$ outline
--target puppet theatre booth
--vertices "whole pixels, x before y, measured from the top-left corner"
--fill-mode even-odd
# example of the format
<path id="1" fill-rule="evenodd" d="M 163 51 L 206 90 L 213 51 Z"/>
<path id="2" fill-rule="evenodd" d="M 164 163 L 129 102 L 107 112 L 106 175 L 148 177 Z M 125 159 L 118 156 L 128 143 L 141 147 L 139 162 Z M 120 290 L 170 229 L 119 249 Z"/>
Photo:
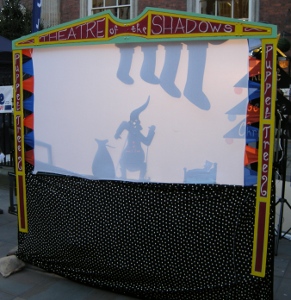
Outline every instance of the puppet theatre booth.
<path id="1" fill-rule="evenodd" d="M 15 118 L 16 179 L 18 198 L 19 241 L 17 255 L 19 259 L 81 283 L 144 299 L 272 299 L 273 270 L 273 218 L 272 161 L 274 126 L 274 106 L 276 91 L 276 26 L 176 11 L 147 8 L 138 18 L 122 22 L 107 11 L 32 34 L 13 41 Z M 262 58 L 260 66 L 249 55 L 254 44 L 262 46 Z M 249 80 L 255 72 L 260 73 L 262 84 Z M 252 104 L 259 98 L 260 106 Z"/>

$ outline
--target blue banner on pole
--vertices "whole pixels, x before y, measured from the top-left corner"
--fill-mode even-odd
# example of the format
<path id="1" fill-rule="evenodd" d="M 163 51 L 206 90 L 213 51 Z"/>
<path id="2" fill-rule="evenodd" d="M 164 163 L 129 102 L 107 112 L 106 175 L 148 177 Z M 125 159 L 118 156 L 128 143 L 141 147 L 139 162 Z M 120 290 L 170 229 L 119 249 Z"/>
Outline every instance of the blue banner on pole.
<path id="1" fill-rule="evenodd" d="M 42 4 L 42 0 L 34 0 L 33 3 L 33 8 L 32 25 L 32 32 L 37 32 L 39 30 L 40 26 L 41 8 Z"/>

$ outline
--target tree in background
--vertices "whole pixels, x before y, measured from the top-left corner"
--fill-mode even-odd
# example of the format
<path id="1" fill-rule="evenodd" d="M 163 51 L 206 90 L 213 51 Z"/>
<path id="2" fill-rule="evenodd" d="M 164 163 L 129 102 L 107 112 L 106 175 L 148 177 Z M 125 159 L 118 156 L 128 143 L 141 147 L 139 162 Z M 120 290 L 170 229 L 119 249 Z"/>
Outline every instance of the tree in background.
<path id="1" fill-rule="evenodd" d="M 2 0 L 3 5 L 0 12 L 0 35 L 10 40 L 13 40 L 25 35 L 32 33 L 32 11 L 28 10 L 24 6 L 20 4 L 20 0 Z"/>

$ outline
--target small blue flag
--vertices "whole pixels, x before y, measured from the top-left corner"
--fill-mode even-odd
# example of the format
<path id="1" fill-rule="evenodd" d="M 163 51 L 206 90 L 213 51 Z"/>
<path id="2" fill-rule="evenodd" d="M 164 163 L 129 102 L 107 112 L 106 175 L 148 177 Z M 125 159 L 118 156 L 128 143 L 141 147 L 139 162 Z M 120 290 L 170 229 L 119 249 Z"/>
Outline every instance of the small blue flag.
<path id="1" fill-rule="evenodd" d="M 34 0 L 33 3 L 33 8 L 32 25 L 32 32 L 36 32 L 38 31 L 40 27 L 41 9 L 42 4 L 42 0 Z"/>

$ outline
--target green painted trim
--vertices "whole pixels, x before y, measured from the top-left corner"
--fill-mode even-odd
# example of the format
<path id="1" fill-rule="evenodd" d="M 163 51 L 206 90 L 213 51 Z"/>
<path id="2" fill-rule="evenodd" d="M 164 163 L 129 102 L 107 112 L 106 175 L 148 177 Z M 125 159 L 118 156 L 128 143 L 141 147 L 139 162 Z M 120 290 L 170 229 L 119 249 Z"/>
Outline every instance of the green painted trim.
<path id="1" fill-rule="evenodd" d="M 181 11 L 147 7 L 140 15 L 133 19 L 127 20 L 121 20 L 114 16 L 109 10 L 93 15 L 68 22 L 28 35 L 22 37 L 13 41 L 12 44 L 12 49 L 15 50 L 31 48 L 41 48 L 65 46 L 92 45 L 98 44 L 135 43 L 155 43 L 175 41 L 179 42 L 197 40 L 215 40 L 238 39 L 256 39 L 277 38 L 277 26 L 275 25 L 256 22 L 250 22 L 237 19 L 200 14 Z M 171 16 L 196 18 L 203 21 L 203 20 L 226 23 L 230 25 L 244 25 L 255 28 L 259 27 L 265 30 L 270 30 L 271 34 L 258 32 L 235 34 L 227 34 L 219 36 L 217 34 L 212 35 L 207 32 L 204 36 L 202 32 L 197 36 L 186 36 L 175 37 L 174 35 L 165 37 L 150 38 L 131 35 L 119 35 L 106 40 L 94 39 L 89 40 L 65 41 L 62 42 L 58 41 L 48 44 L 35 44 L 31 45 L 27 44 L 23 45 L 17 45 L 17 43 L 21 42 L 41 36 L 70 27 L 95 20 L 106 16 L 110 18 L 115 22 L 123 25 L 134 23 L 151 13 L 164 14 Z"/>

